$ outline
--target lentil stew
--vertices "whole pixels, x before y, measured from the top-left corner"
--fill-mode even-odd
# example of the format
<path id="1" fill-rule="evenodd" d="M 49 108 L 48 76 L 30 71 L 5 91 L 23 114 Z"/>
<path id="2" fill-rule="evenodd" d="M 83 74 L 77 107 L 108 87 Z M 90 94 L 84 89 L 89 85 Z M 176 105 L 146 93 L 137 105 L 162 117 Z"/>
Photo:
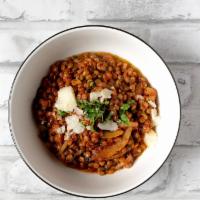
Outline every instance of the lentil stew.
<path id="1" fill-rule="evenodd" d="M 33 112 L 39 131 L 40 136 L 47 146 L 56 156 L 59 159 L 68 166 L 78 169 L 91 172 L 95 172 L 101 175 L 107 174 L 111 174 L 119 169 L 131 167 L 136 159 L 143 153 L 147 146 L 145 139 L 145 135 L 151 132 L 155 132 L 156 127 L 155 118 L 158 114 L 158 98 L 156 89 L 152 87 L 148 80 L 137 68 L 127 61 L 113 54 L 102 52 L 88 52 L 60 60 L 51 65 L 47 75 L 43 78 L 39 87 L 33 103 Z"/>

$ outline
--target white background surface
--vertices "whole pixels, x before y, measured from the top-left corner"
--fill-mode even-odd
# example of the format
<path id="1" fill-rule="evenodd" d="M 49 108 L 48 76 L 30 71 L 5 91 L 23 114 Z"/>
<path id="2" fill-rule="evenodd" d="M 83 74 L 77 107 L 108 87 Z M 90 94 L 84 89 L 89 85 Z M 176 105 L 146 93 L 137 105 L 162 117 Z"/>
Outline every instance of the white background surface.
<path id="1" fill-rule="evenodd" d="M 111 199 L 132 199 L 136 200 L 143 199 L 186 199 L 191 200 L 200 199 L 200 106 L 200 91 L 199 93 L 200 77 L 200 0 L 145 0 L 141 1 L 137 0 L 56 0 L 0 0 L 0 200 L 3 199 L 52 199 L 56 200 L 65 199 L 78 199 L 75 197 L 60 193 L 46 185 L 33 175 L 21 160 L 14 147 L 11 139 L 7 121 L 7 103 L 10 87 L 13 79 L 22 61 L 30 52 L 35 47 L 42 41 L 51 35 L 62 30 L 78 25 L 93 24 L 99 24 L 110 25 L 124 29 L 140 37 L 155 48 L 166 61 L 176 79 L 181 96 L 182 110 L 182 121 L 179 136 L 176 145 L 167 161 L 157 174 L 142 186 L 135 190 Z"/>

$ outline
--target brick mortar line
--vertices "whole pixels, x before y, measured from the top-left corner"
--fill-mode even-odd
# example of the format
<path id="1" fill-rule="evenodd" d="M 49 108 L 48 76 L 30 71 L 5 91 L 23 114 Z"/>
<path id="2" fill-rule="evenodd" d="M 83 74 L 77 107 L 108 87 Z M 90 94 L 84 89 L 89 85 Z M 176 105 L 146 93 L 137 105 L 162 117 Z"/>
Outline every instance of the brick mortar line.
<path id="1" fill-rule="evenodd" d="M 45 19 L 37 20 L 27 20 L 22 17 L 20 17 L 12 19 L 5 17 L 0 16 L 0 23 L 15 22 L 13 23 L 18 22 L 49 22 L 47 23 L 54 22 L 66 22 L 64 23 L 73 21 L 70 19 L 66 19 L 68 20 L 64 19 L 52 20 L 43 20 Z"/>
<path id="2" fill-rule="evenodd" d="M 49 20 L 43 21 L 45 20 L 37 21 L 1 21 L 0 19 L 0 29 L 13 29 L 19 30 L 22 28 L 26 28 L 26 25 L 31 26 L 41 26 L 41 24 L 45 24 L 58 25 L 58 26 L 63 25 L 63 27 L 66 27 L 66 25 L 68 25 L 67 27 L 90 25 L 108 25 L 112 23 L 114 25 L 118 25 L 123 27 L 134 26 L 141 26 L 145 28 L 151 27 L 151 28 L 158 27 L 164 27 L 167 25 L 173 25 L 172 29 L 174 26 L 177 27 L 177 25 L 183 26 L 184 25 L 188 26 L 188 24 L 194 26 L 194 28 L 198 28 L 194 25 L 200 25 L 200 20 L 196 21 L 188 21 L 184 20 L 180 21 L 176 21 L 162 20 L 153 22 L 151 21 L 113 21 L 100 20 L 88 21 L 90 20 L 83 21 L 65 20 L 47 21 Z M 54 27 L 52 28 L 48 27 L 48 30 L 55 29 Z M 17 23 L 17 27 L 15 28 L 13 28 L 13 25 L 16 25 Z M 122 22 L 126 22 L 126 24 L 122 24 Z M 156 25 L 154 26 L 152 27 L 152 25 Z M 8 27 L 5 26 L 9 25 L 8 26 Z M 1 27 L 2 25 L 3 27 L 3 28 Z M 46 27 L 43 28 L 46 29 Z"/>
<path id="3" fill-rule="evenodd" d="M 129 19 L 87 19 L 87 21 L 92 22 L 96 22 L 94 21 L 99 22 L 128 22 L 132 23 L 130 22 L 141 23 L 146 23 L 159 24 L 164 22 L 165 23 L 200 23 L 200 19 L 182 19 L 174 18 L 172 19 L 152 19 L 144 20 L 140 19 L 142 20 L 137 19 L 139 20 Z"/>
<path id="4" fill-rule="evenodd" d="M 24 192 L 20 193 L 16 193 L 12 191 L 4 190 L 0 190 L 0 196 L 2 197 L 4 194 L 6 198 L 4 199 L 8 199 L 10 196 L 12 200 L 14 194 L 15 198 L 20 199 L 21 198 L 18 198 L 22 196 L 23 200 L 25 199 L 29 199 L 31 198 L 33 200 L 39 199 L 43 199 L 44 198 L 45 200 L 50 199 L 54 199 L 55 197 L 59 198 L 62 197 L 62 200 L 64 195 L 66 198 L 70 198 L 70 197 L 74 200 L 75 198 L 75 196 L 67 195 L 63 193 L 57 193 L 45 194 L 44 192 L 40 193 L 30 193 Z M 52 197 L 54 198 L 51 198 Z"/>
<path id="5" fill-rule="evenodd" d="M 116 23 L 127 22 L 134 23 L 147 24 L 151 23 L 152 24 L 163 24 L 163 22 L 166 23 L 174 24 L 175 23 L 179 24 L 186 23 L 186 24 L 191 23 L 200 23 L 200 19 L 182 19 L 174 18 L 172 19 L 160 19 L 162 20 L 156 19 L 143 20 L 125 19 L 86 19 L 85 22 L 102 22 L 106 23 L 111 22 Z M 5 23 L 17 23 L 21 22 L 30 23 L 38 23 L 42 22 L 47 23 L 55 23 L 60 22 L 64 23 L 73 22 L 75 21 L 71 19 L 67 19 L 49 20 L 40 19 L 42 20 L 27 20 L 19 17 L 15 19 L 3 18 L 0 15 L 0 24 Z"/>
<path id="6" fill-rule="evenodd" d="M 0 62 L 0 69 L 2 66 L 2 68 L 6 66 L 7 67 L 15 67 L 17 65 L 21 65 L 22 62 L 11 62 L 8 61 L 4 62 Z"/>
<path id="7" fill-rule="evenodd" d="M 165 63 L 168 65 L 176 65 L 174 66 L 178 65 L 177 66 L 179 65 L 184 66 L 184 67 L 189 65 L 191 67 L 200 67 L 200 62 L 173 62 L 175 61 L 171 62 L 169 61 Z"/>

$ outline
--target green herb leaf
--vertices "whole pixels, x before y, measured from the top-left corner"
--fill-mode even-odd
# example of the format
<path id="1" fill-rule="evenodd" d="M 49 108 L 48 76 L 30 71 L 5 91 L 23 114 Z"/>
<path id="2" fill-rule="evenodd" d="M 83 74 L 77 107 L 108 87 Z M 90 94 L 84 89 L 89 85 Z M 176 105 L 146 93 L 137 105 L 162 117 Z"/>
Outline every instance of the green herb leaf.
<path id="1" fill-rule="evenodd" d="M 130 105 L 126 103 L 127 104 L 123 104 L 120 109 L 124 111 L 127 111 L 129 109 Z"/>
<path id="2" fill-rule="evenodd" d="M 125 123 L 126 124 L 130 123 L 129 122 L 129 120 L 126 114 L 124 113 L 120 115 L 121 122 Z"/>
<path id="3" fill-rule="evenodd" d="M 67 112 L 60 110 L 58 110 L 58 114 L 63 117 L 64 116 L 68 113 Z"/>
<path id="4" fill-rule="evenodd" d="M 133 100 L 129 100 L 127 103 L 130 105 L 135 103 L 135 100 L 131 99 Z"/>
<path id="5" fill-rule="evenodd" d="M 120 108 L 119 115 L 120 113 L 120 121 L 118 122 L 122 123 L 127 124 L 129 123 L 129 120 L 126 114 L 126 110 L 127 112 L 128 110 L 131 106 L 131 105 L 135 103 L 135 101 L 133 100 L 128 100 L 130 101 L 126 101 L 128 102 L 123 104 L 122 105 Z"/>
<path id="6" fill-rule="evenodd" d="M 100 101 L 96 100 L 94 101 L 78 101 L 78 105 L 86 114 L 86 115 L 89 119 L 90 120 L 92 129 L 94 129 L 95 123 L 98 120 L 104 121 L 102 120 L 104 120 L 104 116 L 105 112 L 107 109 L 109 102 L 110 101 L 105 101 L 101 103 Z"/>
<path id="7" fill-rule="evenodd" d="M 120 108 L 120 110 L 127 111 L 130 107 L 131 105 L 135 103 L 135 101 L 133 100 L 128 100 L 130 101 L 126 101 L 128 102 L 123 104 L 122 105 Z"/>

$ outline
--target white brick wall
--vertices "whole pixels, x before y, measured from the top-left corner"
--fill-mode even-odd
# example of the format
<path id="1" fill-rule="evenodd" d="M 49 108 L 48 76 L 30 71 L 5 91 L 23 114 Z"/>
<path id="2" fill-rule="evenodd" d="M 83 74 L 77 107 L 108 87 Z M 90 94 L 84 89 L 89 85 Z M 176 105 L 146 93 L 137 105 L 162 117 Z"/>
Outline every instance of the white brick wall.
<path id="1" fill-rule="evenodd" d="M 1 30 L 0 35 L 0 43 L 4 43 L 6 44 L 3 49 L 2 47 L 0 50 L 0 62 L 16 62 L 21 61 L 38 45 L 45 39 L 52 35 L 56 33 L 58 31 L 52 30 L 44 30 L 46 29 L 40 30 L 34 30 L 29 29 L 17 30 L 12 31 L 4 29 L 5 30 Z"/>
<path id="2" fill-rule="evenodd" d="M 17 159 L 16 161 L 12 163 L 9 167 L 9 170 L 7 176 L 6 184 L 8 185 L 8 189 L 13 192 L 20 193 L 41 193 L 44 191 L 49 194 L 54 194 L 61 193 L 54 189 L 49 186 L 42 181 L 29 170 L 29 169 L 21 159 Z M 23 178 L 21 178 L 21 176 L 23 173 Z"/>
<path id="3" fill-rule="evenodd" d="M 192 73 L 188 73 L 188 68 L 182 67 L 177 69 L 174 65 L 172 68 L 171 68 L 176 81 L 177 85 L 180 95 L 182 107 L 185 106 L 187 106 L 190 102 L 192 94 L 192 81 L 193 75 Z"/>
<path id="4" fill-rule="evenodd" d="M 188 192 L 189 191 L 194 191 L 198 192 L 200 189 L 200 180 L 199 182 L 200 172 L 199 168 L 200 164 L 200 160 L 196 159 L 200 153 L 200 148 L 198 147 L 188 148 L 183 147 L 176 149 L 173 156 L 172 165 L 172 177 L 171 181 L 173 182 L 177 182 L 180 184 L 176 184 L 175 188 L 174 189 L 178 191 Z"/>
<path id="5" fill-rule="evenodd" d="M 167 62 L 175 78 L 180 93 L 182 109 L 182 118 L 179 136 L 176 145 L 167 161 L 157 174 L 142 186 L 133 191 L 110 199 L 128 199 L 140 200 L 148 199 L 157 200 L 162 199 L 166 200 L 175 199 L 181 199 L 196 200 L 200 199 L 200 139 L 199 135 L 200 129 L 200 44 L 200 1 L 198 0 L 125 0 L 86 0 L 82 1 L 76 0 L 59 0 L 55 1 L 51 0 L 0 0 L 0 200 L 9 199 L 21 200 L 50 199 L 59 200 L 68 199 L 72 200 L 77 198 L 69 195 L 65 195 L 51 188 L 45 184 L 32 173 L 26 166 L 20 158 L 13 145 L 11 138 L 7 120 L 8 110 L 7 102 L 11 84 L 18 68 L 23 60 L 30 52 L 35 47 L 42 41 L 51 35 L 64 29 L 78 25 L 91 24 L 100 24 L 111 25 L 128 31 L 140 37 L 155 48 Z M 24 176 L 21 178 L 22 172 Z"/>
<path id="6" fill-rule="evenodd" d="M 200 26 L 198 25 L 194 27 L 195 28 L 186 26 L 184 27 L 180 27 L 170 28 L 169 26 L 157 29 L 152 30 L 151 34 L 150 43 L 163 57 L 166 61 L 173 62 L 200 62 L 200 53 L 199 55 L 200 47 Z"/>
<path id="7" fill-rule="evenodd" d="M 199 10 L 200 8 L 200 4 L 199 0 L 167 0 L 169 1 L 161 0 L 116 0 L 88 0 L 88 11 L 87 16 L 89 20 L 132 20 L 136 21 L 153 20 L 159 21 L 164 20 L 178 19 L 182 20 L 191 19 L 200 19 L 200 14 Z"/>
<path id="8" fill-rule="evenodd" d="M 51 0 L 33 0 L 35 1 L 29 0 L 14 0 L 16 1 L 8 0 L 0 0 L 0 20 L 24 20 L 37 21 L 64 20 L 68 20 L 70 16 L 70 1 L 68 0 L 61 0 L 57 1 Z"/>

